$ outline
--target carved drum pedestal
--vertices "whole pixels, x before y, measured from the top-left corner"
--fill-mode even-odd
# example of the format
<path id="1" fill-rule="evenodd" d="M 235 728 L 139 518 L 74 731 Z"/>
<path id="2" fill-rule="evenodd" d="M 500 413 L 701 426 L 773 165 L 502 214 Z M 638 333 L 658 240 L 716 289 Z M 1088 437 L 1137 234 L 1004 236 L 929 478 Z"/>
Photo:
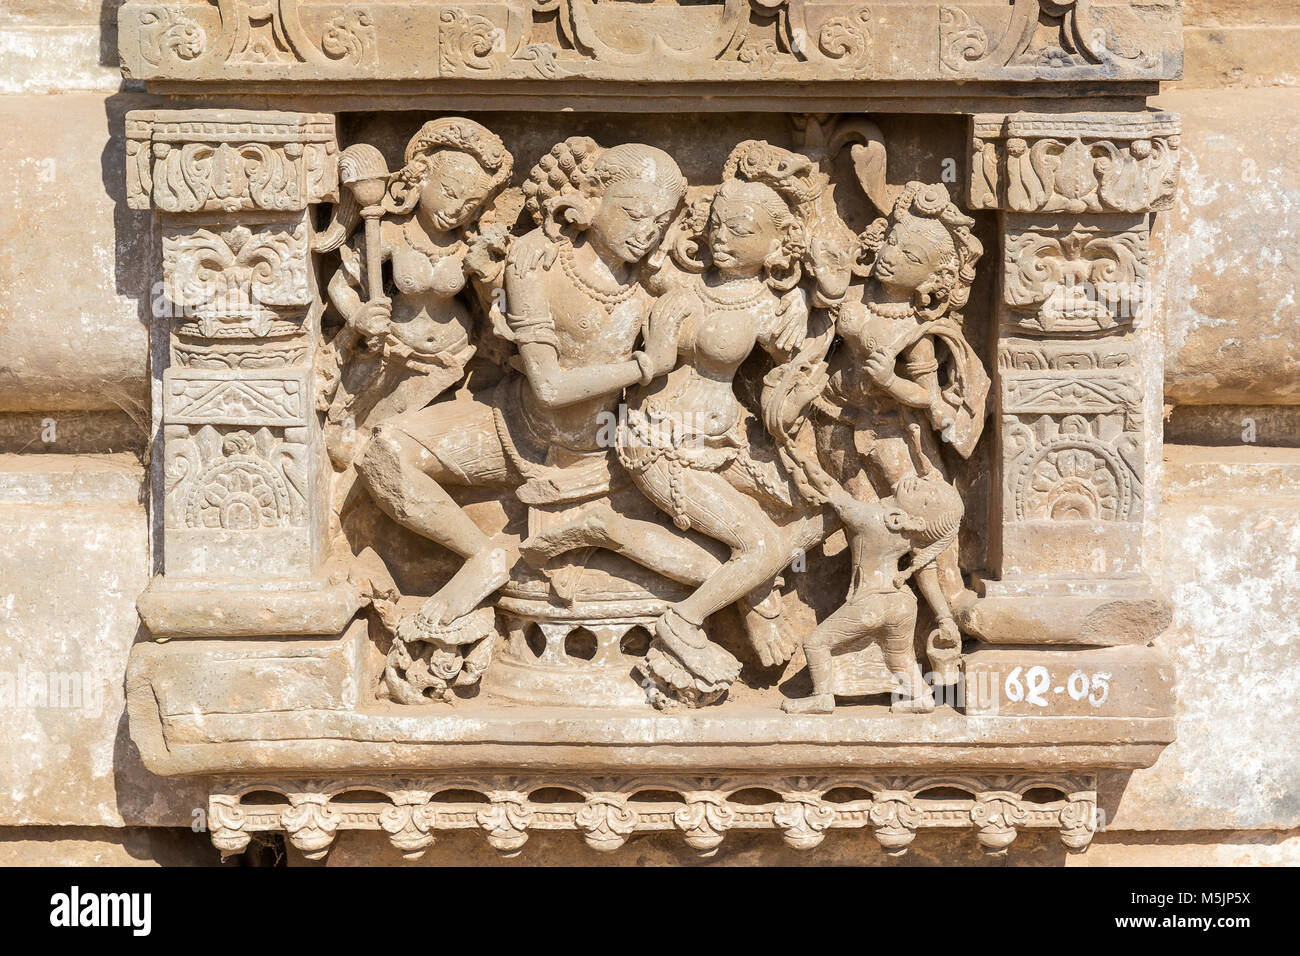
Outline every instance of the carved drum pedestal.
<path id="1" fill-rule="evenodd" d="M 227 854 L 272 831 L 315 860 L 346 830 L 376 831 L 414 860 L 445 830 L 476 829 L 503 854 L 525 853 L 531 832 L 566 829 L 609 852 L 645 833 L 672 832 L 707 857 L 735 830 L 770 830 L 805 851 L 844 830 L 871 830 L 886 855 L 904 854 L 921 829 L 965 829 L 988 853 L 1005 854 L 1022 828 L 1050 828 L 1075 853 L 1106 823 L 1098 777 L 1151 766 L 1173 738 L 1174 674 L 1158 642 L 1171 614 L 1148 574 L 1161 451 L 1161 314 L 1146 274 L 1153 237 L 1178 190 L 1179 118 L 1145 105 L 1182 67 L 1177 5 L 1105 0 L 949 0 L 480 3 L 280 3 L 255 16 L 244 5 L 126 0 L 118 16 L 123 69 L 160 99 L 125 119 L 130 204 L 154 211 L 159 289 L 152 339 L 154 580 L 138 602 L 147 637 L 134 648 L 127 681 L 131 735 L 153 773 L 209 780 L 211 838 Z M 853 427 L 817 430 L 815 410 Z"/>

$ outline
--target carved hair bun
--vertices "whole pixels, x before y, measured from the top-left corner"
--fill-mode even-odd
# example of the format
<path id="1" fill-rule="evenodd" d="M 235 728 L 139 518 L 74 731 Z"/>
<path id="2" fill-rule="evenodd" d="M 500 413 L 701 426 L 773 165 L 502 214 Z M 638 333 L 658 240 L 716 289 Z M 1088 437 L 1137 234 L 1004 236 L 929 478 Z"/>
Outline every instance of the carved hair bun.
<path id="1" fill-rule="evenodd" d="M 950 201 L 950 197 L 947 188 L 941 184 L 931 184 L 918 189 L 912 203 L 912 210 L 914 214 L 928 218 L 935 218 L 946 208 Z"/>

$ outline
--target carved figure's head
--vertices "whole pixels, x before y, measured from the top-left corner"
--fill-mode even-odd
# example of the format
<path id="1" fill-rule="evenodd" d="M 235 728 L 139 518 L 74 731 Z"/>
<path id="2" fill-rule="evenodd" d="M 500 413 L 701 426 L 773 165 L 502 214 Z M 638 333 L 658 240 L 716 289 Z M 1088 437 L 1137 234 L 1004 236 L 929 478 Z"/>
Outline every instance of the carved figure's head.
<path id="1" fill-rule="evenodd" d="M 526 203 L 536 222 L 554 239 L 567 227 L 589 231 L 591 239 L 601 248 L 627 264 L 643 261 L 658 248 L 686 192 L 686 182 L 676 162 L 665 151 L 643 144 L 625 144 L 605 150 L 588 137 L 572 137 L 552 148 L 530 172 L 529 181 L 524 184 Z"/>
<path id="2" fill-rule="evenodd" d="M 862 244 L 874 258 L 871 275 L 884 288 L 911 297 L 920 313 L 934 317 L 962 308 L 968 300 L 976 264 L 984 249 L 971 232 L 974 222 L 951 202 L 947 188 L 941 184 L 927 185 L 911 181 L 899 195 L 889 220 L 877 220 L 862 236 Z"/>
<path id="3" fill-rule="evenodd" d="M 783 292 L 799 283 L 808 242 L 804 213 L 824 186 L 809 158 L 763 141 L 749 140 L 736 145 L 723 168 L 722 181 L 709 203 L 707 215 L 697 214 L 692 227 L 703 232 L 714 266 L 725 274 L 752 274 L 761 269 L 769 285 Z M 690 251 L 699 248 L 694 235 L 682 246 L 688 255 L 683 261 L 689 265 Z"/>
<path id="4" fill-rule="evenodd" d="M 926 545 L 954 538 L 964 513 L 964 504 L 956 489 L 934 470 L 924 475 L 910 474 L 901 478 L 895 487 L 893 498 L 905 518 L 901 521 L 899 530 L 906 530 L 921 544 Z"/>
<path id="5" fill-rule="evenodd" d="M 800 223 L 783 197 L 774 189 L 764 183 L 732 179 L 723 182 L 712 199 L 706 230 L 706 237 L 713 265 L 723 274 L 739 276 L 766 273 L 768 281 L 783 288 L 788 288 L 794 283 L 787 280 L 793 275 L 796 282 L 803 248 L 804 232 Z"/>
<path id="6" fill-rule="evenodd" d="M 393 211 L 405 214 L 417 208 L 422 221 L 438 231 L 448 231 L 468 224 L 508 182 L 513 168 L 513 159 L 500 138 L 477 122 L 459 117 L 444 117 L 425 124 L 407 145 L 404 167 L 395 174 L 389 188 Z"/>

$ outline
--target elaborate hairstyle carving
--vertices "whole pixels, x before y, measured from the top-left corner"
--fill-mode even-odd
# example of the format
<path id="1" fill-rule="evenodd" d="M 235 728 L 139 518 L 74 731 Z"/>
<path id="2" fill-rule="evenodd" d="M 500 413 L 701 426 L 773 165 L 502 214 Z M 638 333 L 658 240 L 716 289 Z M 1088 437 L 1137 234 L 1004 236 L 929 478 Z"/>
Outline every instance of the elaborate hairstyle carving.
<path id="1" fill-rule="evenodd" d="M 946 185 L 908 182 L 897 198 L 889 220 L 877 220 L 860 236 L 865 252 L 873 258 L 891 227 L 906 221 L 912 222 L 946 246 L 940 266 L 930 281 L 917 290 L 917 309 L 923 315 L 935 317 L 962 309 L 968 301 L 978 262 L 983 253 L 983 246 L 970 230 L 975 222 L 952 202 Z"/>
<path id="2" fill-rule="evenodd" d="M 476 161 L 488 182 L 483 203 L 484 207 L 508 182 L 513 168 L 513 158 L 498 136 L 476 122 L 461 117 L 445 117 L 426 123 L 407 144 L 403 168 L 390 176 L 382 154 L 374 147 L 367 144 L 355 144 L 344 150 L 339 159 L 340 178 L 344 184 L 370 179 L 387 178 L 387 185 L 382 207 L 389 213 L 405 215 L 414 209 L 439 154 L 449 151 L 464 153 Z M 360 220 L 361 208 L 351 190 L 344 188 L 333 211 L 330 226 L 315 239 L 312 246 L 316 252 L 330 252 L 344 244 Z"/>
<path id="3" fill-rule="evenodd" d="M 674 258 L 684 267 L 692 271 L 701 271 L 707 266 L 702 253 L 702 238 L 707 227 L 709 206 L 716 197 L 747 188 L 755 200 L 771 217 L 780 235 L 780 244 L 764 265 L 768 284 L 782 293 L 792 288 L 802 279 L 802 263 L 807 250 L 807 229 L 801 212 L 821 194 L 813 165 L 807 157 L 761 141 L 749 140 L 737 145 L 725 162 L 721 183 L 708 200 L 693 203 L 682 223 L 682 235 L 673 248 Z"/>
<path id="4" fill-rule="evenodd" d="M 390 180 L 387 208 L 398 214 L 409 213 L 414 207 L 441 152 L 452 151 L 467 154 L 479 165 L 487 179 L 486 198 L 490 198 L 508 183 L 513 167 L 513 158 L 499 137 L 477 122 L 461 117 L 445 117 L 427 122 L 409 142 L 405 152 L 404 165 Z"/>
<path id="5" fill-rule="evenodd" d="M 592 211 L 590 200 L 600 196 L 609 186 L 626 181 L 648 182 L 681 200 L 686 194 L 686 182 L 675 161 L 663 150 L 644 144 L 626 144 L 604 149 L 588 136 L 574 136 L 556 144 L 532 169 L 523 185 L 526 207 L 535 222 L 554 239 L 568 224 L 583 228 L 591 221 Z"/>

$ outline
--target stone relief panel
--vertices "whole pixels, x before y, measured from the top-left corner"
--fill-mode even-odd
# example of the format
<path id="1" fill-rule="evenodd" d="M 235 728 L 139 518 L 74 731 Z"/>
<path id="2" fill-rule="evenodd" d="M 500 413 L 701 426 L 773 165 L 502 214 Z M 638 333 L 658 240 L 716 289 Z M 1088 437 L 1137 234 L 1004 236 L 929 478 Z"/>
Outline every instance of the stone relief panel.
<path id="1" fill-rule="evenodd" d="M 1091 837 L 1089 778 L 1072 778 L 1049 808 L 1024 796 L 1060 769 L 1152 761 L 1169 734 L 1168 680 L 1156 648 L 1033 630 L 1056 599 L 1156 604 L 1141 579 L 1140 541 L 1149 449 L 1141 363 L 1149 212 L 1166 194 L 1103 185 L 1117 141 L 1144 184 L 1173 175 L 1136 145 L 1150 120 L 1125 113 L 1113 124 L 1027 114 L 975 121 L 971 156 L 993 155 L 983 204 L 953 194 L 921 120 L 828 114 L 701 122 L 566 116 L 517 125 L 500 116 L 190 113 L 131 114 L 133 196 L 158 210 L 170 364 L 159 376 L 164 569 L 140 605 L 153 636 L 265 641 L 266 686 L 207 714 L 171 700 L 163 711 L 150 690 L 190 666 L 224 689 L 221 653 L 194 639 L 136 655 L 130 682 L 142 753 L 169 772 L 298 774 L 275 813 L 242 803 L 243 781 L 213 798 L 214 840 L 233 853 L 258 829 L 286 829 L 304 852 L 324 853 L 341 825 L 386 830 L 402 852 L 417 854 L 441 828 L 479 827 L 502 852 L 518 852 L 530 829 L 576 829 L 595 847 L 615 850 L 637 831 L 676 828 L 696 850 L 711 852 L 730 828 L 776 828 L 807 849 L 832 828 L 871 827 L 889 850 L 903 852 L 917 828 L 960 819 L 992 853 L 1004 851 L 1020 826 L 1055 826 L 1074 849 Z M 1017 667 L 1159 675 L 1117 702 L 1045 704 L 1044 721 L 998 722 L 999 643 L 1017 644 Z M 641 806 L 631 778 L 555 777 L 575 798 L 555 807 L 532 798 L 538 784 L 494 778 L 503 760 L 538 766 L 549 746 L 585 751 L 604 768 L 683 766 L 668 806 Z M 354 696 L 296 707 L 294 665 L 277 642 L 286 637 L 338 642 L 329 682 Z M 488 28 L 515 9 L 500 3 L 485 14 L 443 10 L 439 56 L 507 57 Z M 578 0 L 541 10 L 563 15 L 576 50 L 598 61 L 651 55 L 626 36 L 617 47 Z M 718 31 L 741 60 L 756 19 L 793 32 L 791 8 L 724 5 Z M 297 57 L 302 39 L 277 6 L 228 48 Z M 1025 211 L 1007 170 L 1028 130 L 1040 133 L 1039 192 Z M 821 32 L 840 59 L 866 56 L 873 19 L 850 10 Z M 760 808 L 718 775 L 748 762 L 786 775 Z M 936 757 L 970 770 L 961 796 L 939 806 L 919 772 Z M 844 746 L 881 775 L 811 784 L 797 773 L 842 766 Z M 339 798 L 356 772 L 393 804 L 358 816 Z M 468 785 L 389 777 L 453 765 L 487 768 Z M 973 674 L 997 685 L 968 716 L 963 701 Z M 1060 756 L 1002 786 L 1035 746 Z M 469 808 L 432 799 L 447 786 L 487 796 Z M 1074 721 L 1111 722 L 1076 741 Z M 827 795 L 854 786 L 863 792 L 846 804 Z"/>
<path id="2" fill-rule="evenodd" d="M 1177 119 L 1168 113 L 1153 111 L 1120 117 L 1087 113 L 1051 115 L 1014 114 L 1008 117 L 979 115 L 972 118 L 972 154 L 968 198 L 972 208 L 1002 208 L 1023 213 L 1136 213 L 1169 209 L 1177 186 L 1180 157 Z"/>
<path id="3" fill-rule="evenodd" d="M 1131 324 L 1148 301 L 1147 268 L 1149 228 L 1144 217 L 1109 217 L 1104 220 L 1027 221 L 1013 218 L 1007 223 L 1003 265 L 1004 301 L 1016 312 L 1023 330 L 1054 335 L 1091 335 Z"/>

